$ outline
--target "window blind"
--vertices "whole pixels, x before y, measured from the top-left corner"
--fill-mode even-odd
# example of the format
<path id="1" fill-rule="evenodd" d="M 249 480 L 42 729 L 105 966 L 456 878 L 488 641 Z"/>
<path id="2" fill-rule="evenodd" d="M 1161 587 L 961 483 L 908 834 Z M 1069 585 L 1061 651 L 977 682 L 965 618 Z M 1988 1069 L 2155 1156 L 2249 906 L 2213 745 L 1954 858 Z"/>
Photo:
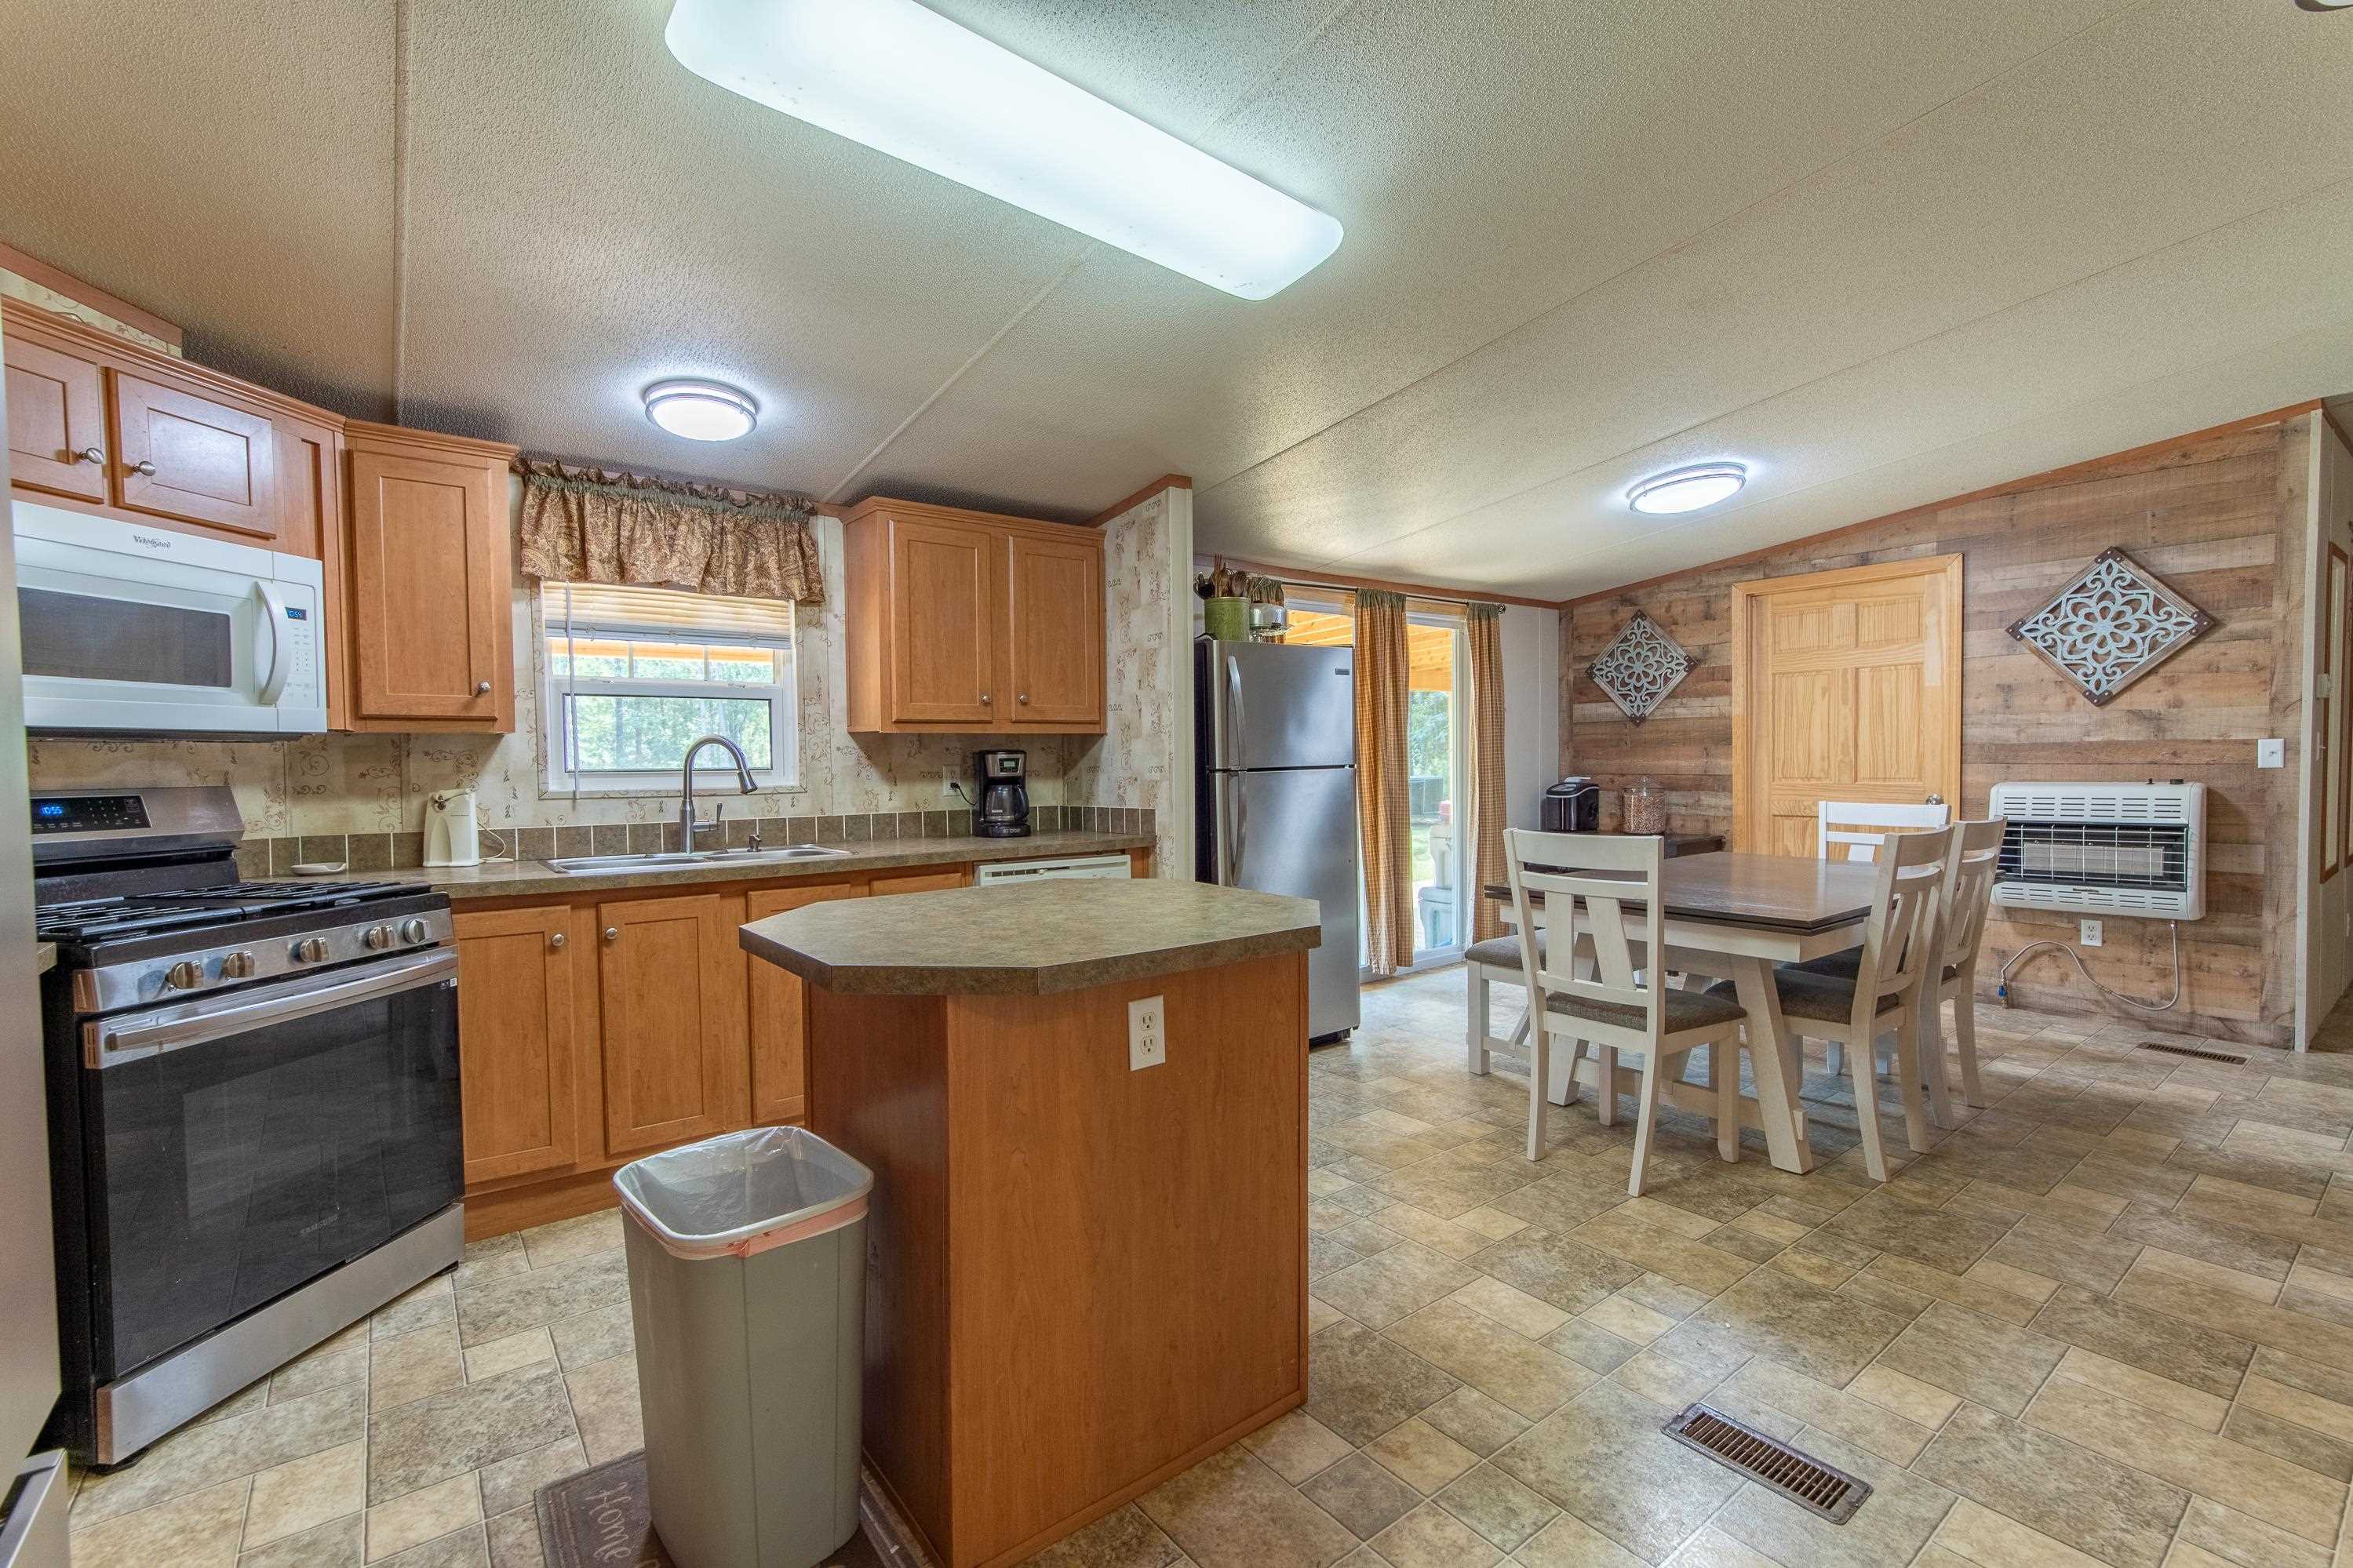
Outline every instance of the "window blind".
<path id="1" fill-rule="evenodd" d="M 553 634 L 567 626 L 573 636 L 675 636 L 685 633 L 695 638 L 788 643 L 792 634 L 794 607 L 789 601 L 720 596 L 677 589 L 550 582 L 542 584 L 543 623 Z"/>

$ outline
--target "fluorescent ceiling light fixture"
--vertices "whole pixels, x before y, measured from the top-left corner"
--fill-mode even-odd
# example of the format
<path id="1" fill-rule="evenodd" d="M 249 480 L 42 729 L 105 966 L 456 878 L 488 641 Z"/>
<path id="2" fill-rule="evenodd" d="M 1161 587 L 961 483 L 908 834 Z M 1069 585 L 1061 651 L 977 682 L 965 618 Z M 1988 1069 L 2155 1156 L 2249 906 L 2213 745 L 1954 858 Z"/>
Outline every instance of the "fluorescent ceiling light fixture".
<path id="1" fill-rule="evenodd" d="M 1339 246 L 1340 223 L 910 0 L 676 0 L 664 35 L 670 53 L 691 71 L 730 90 L 1244 299 L 1267 299 L 1320 264 Z"/>
<path id="2" fill-rule="evenodd" d="M 1648 514 L 1680 514 L 1700 510 L 1724 500 L 1738 491 L 1746 483 L 1746 468 L 1738 463 L 1723 462 L 1700 465 L 1662 473 L 1639 482 L 1629 494 L 1629 502 L 1634 510 Z"/>
<path id="3" fill-rule="evenodd" d="M 751 432 L 756 425 L 757 405 L 747 394 L 720 382 L 673 378 L 654 384 L 643 393 L 647 416 L 656 426 L 676 436 L 701 441 L 723 441 L 736 439 Z"/>

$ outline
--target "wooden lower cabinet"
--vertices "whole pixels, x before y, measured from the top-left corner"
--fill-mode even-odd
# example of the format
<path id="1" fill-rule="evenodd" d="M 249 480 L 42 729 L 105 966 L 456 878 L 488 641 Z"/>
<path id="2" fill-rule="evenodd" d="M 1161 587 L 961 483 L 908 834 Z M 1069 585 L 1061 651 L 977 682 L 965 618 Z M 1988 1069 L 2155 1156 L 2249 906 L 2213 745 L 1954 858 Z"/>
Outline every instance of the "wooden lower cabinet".
<path id="1" fill-rule="evenodd" d="M 970 879 L 965 868 L 944 871 L 926 871 L 878 875 L 871 879 L 869 889 L 873 895 L 922 892 L 950 889 L 965 886 Z"/>
<path id="2" fill-rule="evenodd" d="M 575 952 L 569 930 L 572 911 L 563 906 L 538 906 L 458 915 L 455 923 L 461 978 L 459 1000 L 465 1171 L 468 1184 L 573 1168 L 580 1153 L 575 1103 L 580 1038 L 575 1011 Z"/>
<path id="3" fill-rule="evenodd" d="M 628 1155 L 744 1125 L 748 1119 L 748 1059 L 745 1048 L 744 959 L 720 894 L 632 899 L 599 905 L 606 1154 Z"/>
<path id="4" fill-rule="evenodd" d="M 746 958 L 750 1017 L 752 1119 L 755 1125 L 799 1121 L 806 1113 L 807 983 L 776 965 Z M 865 895 L 866 884 L 849 882 L 803 888 L 783 888 L 754 892 L 745 898 L 745 919 L 752 921 L 818 902 Z"/>

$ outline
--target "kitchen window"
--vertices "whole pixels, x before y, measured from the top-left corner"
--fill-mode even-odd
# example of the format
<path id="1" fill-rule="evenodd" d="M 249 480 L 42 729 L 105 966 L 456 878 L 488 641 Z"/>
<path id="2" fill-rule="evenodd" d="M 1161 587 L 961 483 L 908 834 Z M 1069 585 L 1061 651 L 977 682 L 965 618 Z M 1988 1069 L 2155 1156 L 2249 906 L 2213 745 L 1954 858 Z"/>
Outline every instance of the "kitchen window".
<path id="1" fill-rule="evenodd" d="M 739 744 L 762 788 L 798 786 L 795 607 L 785 601 L 726 597 L 670 589 L 549 582 L 539 593 L 543 675 L 540 721 L 547 785 L 554 791 L 617 794 L 675 793 L 683 751 L 700 735 L 721 734 Z M 713 747 L 700 760 L 712 783 L 733 775 L 723 753 Z"/>

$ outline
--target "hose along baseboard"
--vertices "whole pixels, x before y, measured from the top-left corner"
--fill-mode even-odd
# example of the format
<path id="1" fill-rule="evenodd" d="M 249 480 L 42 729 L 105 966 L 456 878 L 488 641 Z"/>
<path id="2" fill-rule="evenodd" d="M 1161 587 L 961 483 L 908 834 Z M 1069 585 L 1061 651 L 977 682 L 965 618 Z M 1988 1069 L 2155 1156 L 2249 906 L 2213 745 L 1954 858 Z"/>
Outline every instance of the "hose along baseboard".
<path id="1" fill-rule="evenodd" d="M 2178 921 L 2168 921 L 2171 944 L 2173 980 L 2171 995 L 2162 1003 L 2147 1002 L 2118 993 L 2092 976 L 2076 947 L 2053 940 L 2037 941 L 2020 950 L 2003 963 L 1998 976 L 1997 997 L 2006 1005 L 2010 1005 L 2008 981 L 2010 971 L 2037 952 L 2047 949 L 2065 955 L 2090 985 L 2103 995 L 2122 1005 L 2146 1013 L 2164 1013 L 2176 1008 L 2181 997 L 2182 983 Z"/>

